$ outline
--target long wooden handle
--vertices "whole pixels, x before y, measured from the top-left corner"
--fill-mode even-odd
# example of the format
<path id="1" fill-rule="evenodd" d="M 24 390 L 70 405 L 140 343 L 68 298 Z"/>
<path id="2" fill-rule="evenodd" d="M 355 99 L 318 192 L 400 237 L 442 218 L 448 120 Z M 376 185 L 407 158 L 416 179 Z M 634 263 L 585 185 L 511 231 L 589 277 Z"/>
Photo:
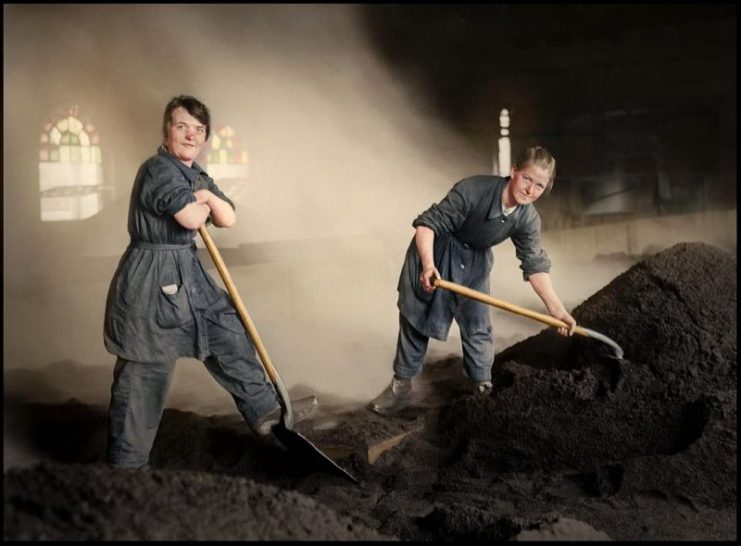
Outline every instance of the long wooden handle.
<path id="1" fill-rule="evenodd" d="M 240 317 L 251 338 L 261 360 L 270 378 L 274 385 L 278 384 L 280 380 L 264 345 L 261 340 L 256 328 L 247 311 L 241 299 L 222 258 L 219 251 L 204 224 L 198 230 L 200 235 L 220 275 Z"/>
<path id="2" fill-rule="evenodd" d="M 443 288 L 476 300 L 514 313 L 529 318 L 536 320 L 553 327 L 560 328 L 570 328 L 566 323 L 554 317 L 533 311 L 495 298 L 489 295 L 455 283 L 441 279 L 435 279 L 433 283 L 436 287 Z M 573 332 L 586 337 L 592 337 L 584 328 L 577 326 Z"/>

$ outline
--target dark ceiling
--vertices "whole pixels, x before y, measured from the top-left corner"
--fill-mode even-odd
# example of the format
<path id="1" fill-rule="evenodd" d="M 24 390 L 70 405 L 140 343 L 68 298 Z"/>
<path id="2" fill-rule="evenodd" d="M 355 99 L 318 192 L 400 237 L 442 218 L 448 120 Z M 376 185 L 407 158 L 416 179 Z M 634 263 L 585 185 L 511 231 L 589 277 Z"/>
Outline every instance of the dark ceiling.
<path id="1" fill-rule="evenodd" d="M 375 43 L 388 63 L 401 75 L 410 78 L 425 104 L 469 136 L 488 132 L 505 104 L 520 111 L 520 124 L 538 126 L 529 116 L 561 119 L 618 108 L 695 108 L 709 101 L 735 99 L 736 63 L 736 8 L 734 4 L 661 4 L 449 4 L 445 5 L 383 4 L 364 6 L 364 20 Z"/>
<path id="2" fill-rule="evenodd" d="M 557 151 L 560 163 L 560 200 L 549 200 L 549 219 L 584 217 L 587 190 L 611 193 L 610 180 L 619 180 L 617 194 L 631 199 L 630 213 L 648 215 L 732 206 L 736 195 L 736 6 L 732 4 L 527 4 L 364 5 L 363 20 L 376 48 L 400 80 L 409 84 L 416 107 L 445 121 L 485 155 L 497 148 L 500 109 L 508 108 L 512 122 L 510 136 L 514 150 L 537 143 Z"/>

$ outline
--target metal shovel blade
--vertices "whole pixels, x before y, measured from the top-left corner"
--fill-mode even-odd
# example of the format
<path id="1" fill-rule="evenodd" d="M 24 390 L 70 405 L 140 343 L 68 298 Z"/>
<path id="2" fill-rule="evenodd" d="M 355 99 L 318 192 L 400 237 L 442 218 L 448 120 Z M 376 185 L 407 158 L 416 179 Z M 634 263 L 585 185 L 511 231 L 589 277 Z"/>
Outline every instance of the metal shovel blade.
<path id="1" fill-rule="evenodd" d="M 343 469 L 300 434 L 292 430 L 293 424 L 293 413 L 290 399 L 284 385 L 273 364 L 251 318 L 248 313 L 216 245 L 204 225 L 199 228 L 199 233 L 221 277 L 247 333 L 252 341 L 265 371 L 271 380 L 278 393 L 283 410 L 280 423 L 272 428 L 272 432 L 285 447 L 304 455 L 320 469 L 346 477 L 358 485 L 359 481 Z"/>
<path id="2" fill-rule="evenodd" d="M 302 457 L 302 461 L 307 461 L 314 464 L 318 468 L 332 474 L 346 478 L 356 484 L 360 483 L 357 479 L 322 452 L 307 439 L 296 431 L 288 428 L 282 422 L 272 427 L 272 432 L 281 443 L 290 451 Z"/>
<path id="3" fill-rule="evenodd" d="M 585 328 L 581 326 L 581 329 L 587 336 L 598 340 L 604 343 L 610 347 L 613 353 L 611 357 L 619 360 L 623 360 L 624 352 L 622 348 L 613 340 L 605 335 L 590 329 Z"/>

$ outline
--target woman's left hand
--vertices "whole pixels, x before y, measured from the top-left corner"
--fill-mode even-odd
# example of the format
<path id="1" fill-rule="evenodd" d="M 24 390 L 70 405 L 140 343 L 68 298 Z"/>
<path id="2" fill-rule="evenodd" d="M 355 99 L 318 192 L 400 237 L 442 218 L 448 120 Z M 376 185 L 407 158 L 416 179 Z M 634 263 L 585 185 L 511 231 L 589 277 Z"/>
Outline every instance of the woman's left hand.
<path id="1" fill-rule="evenodd" d="M 563 336 L 572 336 L 577 325 L 577 324 L 574 318 L 567 312 L 568 311 L 563 310 L 557 313 L 553 313 L 553 316 L 564 322 L 568 325 L 568 328 L 564 327 L 557 328 L 558 333 Z"/>

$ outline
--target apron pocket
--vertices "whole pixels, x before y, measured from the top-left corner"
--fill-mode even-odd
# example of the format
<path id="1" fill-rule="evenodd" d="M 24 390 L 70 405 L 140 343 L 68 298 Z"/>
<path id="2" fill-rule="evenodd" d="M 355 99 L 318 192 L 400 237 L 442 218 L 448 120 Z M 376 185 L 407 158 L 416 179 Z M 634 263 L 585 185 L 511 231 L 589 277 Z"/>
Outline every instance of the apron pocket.
<path id="1" fill-rule="evenodd" d="M 157 300 L 157 305 L 155 317 L 156 323 L 163 328 L 168 328 L 183 327 L 193 322 L 193 317 L 187 297 L 186 290 L 181 285 L 174 294 L 165 293 L 162 289 Z M 168 287 L 168 292 L 172 291 Z"/>

